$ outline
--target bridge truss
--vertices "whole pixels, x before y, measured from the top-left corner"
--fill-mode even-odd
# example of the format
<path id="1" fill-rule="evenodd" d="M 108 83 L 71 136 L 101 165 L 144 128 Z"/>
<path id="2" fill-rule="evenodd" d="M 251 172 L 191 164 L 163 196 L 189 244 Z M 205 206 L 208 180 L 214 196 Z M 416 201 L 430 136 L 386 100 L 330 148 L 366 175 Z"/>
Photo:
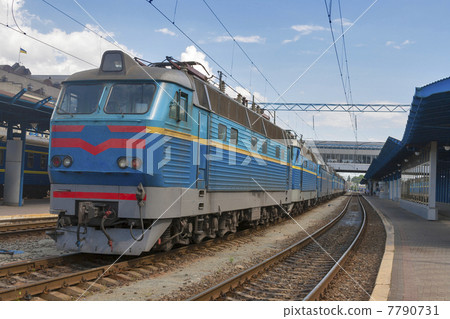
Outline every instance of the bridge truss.
<path id="1" fill-rule="evenodd" d="M 366 112 L 379 112 L 400 113 L 404 113 L 409 111 L 411 105 L 401 104 L 335 104 L 313 103 L 258 103 L 259 106 L 266 110 L 271 111 L 292 111 L 315 112 L 355 112 L 359 113 Z"/>

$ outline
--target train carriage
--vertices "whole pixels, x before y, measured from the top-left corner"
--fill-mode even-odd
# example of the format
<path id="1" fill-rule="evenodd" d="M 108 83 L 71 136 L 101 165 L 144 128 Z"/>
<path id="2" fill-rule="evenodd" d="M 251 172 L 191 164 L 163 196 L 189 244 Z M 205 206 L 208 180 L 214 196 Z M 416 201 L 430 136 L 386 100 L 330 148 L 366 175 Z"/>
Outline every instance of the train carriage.
<path id="1" fill-rule="evenodd" d="M 26 142 L 25 147 L 24 170 L 23 189 L 22 196 L 28 198 L 42 198 L 47 196 L 50 188 L 50 183 L 47 171 L 48 165 L 48 140 L 43 138 L 39 138 L 32 136 L 28 136 Z M 0 197 L 3 196 L 3 192 L 5 179 L 6 151 L 6 144 L 3 140 L 0 144 Z"/>

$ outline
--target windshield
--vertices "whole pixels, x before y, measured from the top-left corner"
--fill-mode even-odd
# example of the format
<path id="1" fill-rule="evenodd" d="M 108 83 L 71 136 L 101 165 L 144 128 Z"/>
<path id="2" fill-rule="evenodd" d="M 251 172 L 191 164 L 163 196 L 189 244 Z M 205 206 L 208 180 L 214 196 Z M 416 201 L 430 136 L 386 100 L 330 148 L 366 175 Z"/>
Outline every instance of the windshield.
<path id="1" fill-rule="evenodd" d="M 112 87 L 112 91 L 108 100 L 105 110 L 106 113 L 127 114 L 142 114 L 148 111 L 155 92 L 155 84 L 116 84 Z"/>
<path id="2" fill-rule="evenodd" d="M 93 113 L 97 109 L 101 95 L 103 91 L 103 84 L 94 84 L 90 85 L 86 84 L 70 84 L 65 87 L 64 92 L 61 101 L 57 107 L 57 113 L 67 113 L 72 114 L 76 113 L 81 114 L 86 114 Z"/>

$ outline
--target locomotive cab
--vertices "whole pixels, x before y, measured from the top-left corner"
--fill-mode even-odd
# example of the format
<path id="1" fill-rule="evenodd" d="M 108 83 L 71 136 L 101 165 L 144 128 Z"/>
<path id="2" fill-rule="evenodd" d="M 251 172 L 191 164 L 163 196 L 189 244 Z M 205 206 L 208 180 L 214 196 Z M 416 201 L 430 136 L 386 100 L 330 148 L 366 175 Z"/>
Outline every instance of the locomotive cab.
<path id="1" fill-rule="evenodd" d="M 52 235 L 60 248 L 72 250 L 119 253 L 126 249 L 131 254 L 138 254 L 151 248 L 149 241 L 155 242 L 170 222 L 171 218 L 158 220 L 163 211 L 151 213 L 147 195 L 148 189 L 172 186 L 186 187 L 194 172 L 191 167 L 179 170 L 179 176 L 166 177 L 168 168 L 163 165 L 167 159 L 186 155 L 192 157 L 186 145 L 177 146 L 188 150 L 183 155 L 174 150 L 166 134 L 169 130 L 178 134 L 192 134 L 190 113 L 192 113 L 192 84 L 184 72 L 140 65 L 132 58 L 120 51 L 106 51 L 103 56 L 100 68 L 76 73 L 65 81 L 51 120 L 51 130 L 49 172 L 51 184 L 51 212 L 59 215 L 59 229 Z M 150 233 L 148 241 L 126 248 L 149 227 L 154 231 Z M 91 233 L 96 233 L 95 242 L 86 242 Z M 122 244 L 114 246 L 114 241 Z M 121 240 L 126 236 L 128 241 Z"/>

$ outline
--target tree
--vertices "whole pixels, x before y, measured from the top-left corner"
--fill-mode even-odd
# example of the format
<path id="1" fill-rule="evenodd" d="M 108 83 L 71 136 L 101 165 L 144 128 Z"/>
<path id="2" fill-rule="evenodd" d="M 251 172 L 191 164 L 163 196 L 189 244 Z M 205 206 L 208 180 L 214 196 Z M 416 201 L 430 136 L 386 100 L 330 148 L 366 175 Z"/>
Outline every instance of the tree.
<path id="1" fill-rule="evenodd" d="M 361 181 L 364 177 L 364 175 L 358 175 L 360 176 L 356 176 L 351 179 L 352 182 L 356 184 L 360 184 Z"/>

